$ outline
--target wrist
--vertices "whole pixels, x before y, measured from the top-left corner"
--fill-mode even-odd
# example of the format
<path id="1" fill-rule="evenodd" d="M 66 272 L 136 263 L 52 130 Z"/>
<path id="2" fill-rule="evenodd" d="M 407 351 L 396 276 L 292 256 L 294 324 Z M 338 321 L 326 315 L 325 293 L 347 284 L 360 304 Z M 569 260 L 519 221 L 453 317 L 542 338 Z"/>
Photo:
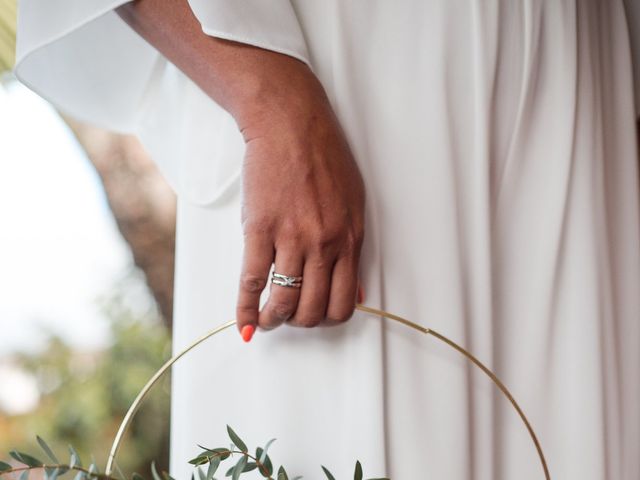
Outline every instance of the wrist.
<path id="1" fill-rule="evenodd" d="M 235 119 L 246 141 L 266 134 L 303 127 L 316 119 L 331 115 L 332 111 L 324 89 L 307 65 L 286 55 L 276 54 L 285 58 L 286 68 L 259 69 L 257 74 L 245 79 L 236 86 L 240 92 L 234 96 L 234 102 L 230 104 L 228 110 Z"/>

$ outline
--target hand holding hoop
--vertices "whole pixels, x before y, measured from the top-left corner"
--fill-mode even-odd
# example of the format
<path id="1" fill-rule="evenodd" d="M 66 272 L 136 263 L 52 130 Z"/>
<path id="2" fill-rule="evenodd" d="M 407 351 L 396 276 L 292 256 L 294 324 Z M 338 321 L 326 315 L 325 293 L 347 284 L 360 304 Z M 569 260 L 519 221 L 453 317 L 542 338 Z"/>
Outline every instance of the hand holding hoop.
<path id="1" fill-rule="evenodd" d="M 427 335 L 431 335 L 462 354 L 487 375 L 509 401 L 518 414 L 524 424 L 535 447 L 544 473 L 545 480 L 551 480 L 547 463 L 540 443 L 529 421 L 523 411 L 507 388 L 497 376 L 478 359 L 465 349 L 443 335 L 429 328 L 424 327 L 409 320 L 388 312 L 363 305 L 358 303 L 355 309 L 394 321 Z M 236 324 L 236 320 L 232 320 L 215 328 L 198 339 L 166 362 L 153 376 L 142 389 L 129 408 L 119 428 L 111 448 L 105 474 L 110 475 L 113 469 L 115 460 L 127 429 L 145 397 L 154 385 L 172 365 L 189 352 L 209 338 L 226 329 Z"/>

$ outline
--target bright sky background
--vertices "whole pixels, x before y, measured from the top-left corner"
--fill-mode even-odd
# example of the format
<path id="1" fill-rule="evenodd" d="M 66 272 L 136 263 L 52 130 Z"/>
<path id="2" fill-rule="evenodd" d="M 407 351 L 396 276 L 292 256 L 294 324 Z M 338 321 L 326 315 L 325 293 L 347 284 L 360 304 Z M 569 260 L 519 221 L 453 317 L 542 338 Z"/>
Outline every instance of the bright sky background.
<path id="1" fill-rule="evenodd" d="M 60 333 L 74 343 L 88 347 L 99 346 L 105 343 L 106 324 L 94 300 L 128 271 L 132 260 L 127 246 L 120 237 L 105 200 L 100 182 L 77 142 L 53 109 L 44 101 L 16 82 L 0 87 L 0 359 L 18 349 L 33 349 L 41 342 L 46 328 Z"/>

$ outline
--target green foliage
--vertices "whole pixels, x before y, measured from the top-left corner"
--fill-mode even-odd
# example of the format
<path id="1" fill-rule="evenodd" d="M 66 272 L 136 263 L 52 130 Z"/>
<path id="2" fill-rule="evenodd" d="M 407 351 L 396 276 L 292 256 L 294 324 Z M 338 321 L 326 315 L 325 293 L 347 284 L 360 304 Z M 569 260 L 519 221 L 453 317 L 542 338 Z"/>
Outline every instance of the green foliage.
<path id="1" fill-rule="evenodd" d="M 231 441 L 239 450 L 229 449 L 224 447 L 210 448 L 199 446 L 203 451 L 188 462 L 195 466 L 199 480 L 218 480 L 214 476 L 222 461 L 239 454 L 239 458 L 226 470 L 225 477 L 231 477 L 231 480 L 238 480 L 243 473 L 249 472 L 257 469 L 260 474 L 268 480 L 300 480 L 303 476 L 297 476 L 290 479 L 284 466 L 280 465 L 274 479 L 273 474 L 274 470 L 272 461 L 266 451 L 276 439 L 269 440 L 264 448 L 257 447 L 255 456 L 251 455 L 245 443 L 231 427 L 227 424 L 227 432 Z M 363 474 L 362 465 L 358 460 L 355 467 L 354 480 L 363 480 Z M 321 467 L 328 480 L 336 480 L 331 472 L 325 467 Z M 208 465 L 206 476 L 199 467 Z M 389 480 L 383 477 L 368 480 Z M 154 480 L 158 480 L 157 473 L 153 474 Z"/>
<path id="2" fill-rule="evenodd" d="M 218 480 L 215 475 L 223 461 L 233 458 L 234 462 L 226 471 L 225 477 L 231 477 L 231 480 L 240 480 L 241 475 L 257 469 L 260 474 L 268 480 L 300 480 L 303 476 L 297 476 L 290 479 L 283 464 L 279 466 L 275 479 L 271 460 L 266 452 L 267 448 L 273 443 L 274 439 L 270 440 L 264 449 L 256 448 L 256 456 L 251 455 L 246 445 L 228 424 L 227 431 L 230 439 L 235 446 L 230 449 L 224 447 L 212 448 L 201 447 L 202 451 L 193 459 L 188 462 L 193 465 L 195 470 L 190 479 L 195 480 L 197 474 L 198 480 Z M 119 476 L 107 475 L 99 472 L 94 463 L 86 470 L 79 464 L 77 454 L 73 447 L 69 447 L 70 458 L 68 464 L 61 464 L 57 461 L 57 457 L 45 441 L 38 437 L 38 443 L 45 454 L 54 461 L 49 465 L 30 455 L 22 452 L 11 451 L 9 455 L 21 464 L 17 467 L 4 462 L 0 462 L 0 475 L 21 473 L 20 478 L 25 480 L 30 470 L 41 469 L 45 470 L 45 480 L 57 480 L 57 477 L 73 471 L 76 475 L 74 480 L 145 480 L 141 474 L 133 473 L 129 478 L 119 470 Z M 165 471 L 159 472 L 154 461 L 150 469 L 153 480 L 175 480 Z M 363 474 L 362 465 L 358 460 L 355 467 L 354 480 L 363 480 Z M 326 467 L 321 466 L 328 480 L 336 480 Z M 390 480 L 385 478 L 367 479 L 370 480 Z M 207 465 L 206 473 L 202 470 L 203 465 Z"/>
<path id="3" fill-rule="evenodd" d="M 331 473 L 328 469 L 323 466 L 321 466 L 322 469 L 326 476 L 328 480 L 335 480 L 334 476 Z"/>
<path id="4" fill-rule="evenodd" d="M 228 434 L 234 445 L 238 447 L 241 451 L 246 452 L 247 452 L 247 447 L 245 443 L 241 440 L 231 427 L 227 425 L 227 430 Z"/>
<path id="5" fill-rule="evenodd" d="M 24 453 L 14 450 L 13 450 L 8 453 L 11 457 L 21 463 L 31 467 L 40 467 L 44 465 L 44 462 L 43 462 L 28 454 Z"/>
<path id="6" fill-rule="evenodd" d="M 59 464 L 60 462 L 50 448 L 46 442 L 39 436 L 36 436 L 37 440 L 39 444 L 43 450 L 47 455 L 52 462 L 56 464 Z"/>
<path id="7" fill-rule="evenodd" d="M 16 0 L 0 0 L 0 73 L 12 69 L 14 64 L 15 50 L 16 24 L 17 10 Z"/>
<path id="8" fill-rule="evenodd" d="M 121 291 L 117 290 L 103 301 L 103 308 L 111 324 L 111 347 L 99 352 L 76 351 L 61 338 L 52 336 L 43 350 L 37 353 L 18 355 L 12 363 L 36 378 L 43 396 L 37 409 L 25 415 L 16 416 L 0 415 L 0 452 L 16 448 L 21 452 L 43 449 L 46 457 L 56 464 L 52 457 L 53 448 L 45 449 L 40 439 L 33 440 L 38 432 L 51 441 L 50 446 L 65 448 L 69 444 L 77 445 L 78 451 L 70 450 L 70 466 L 82 467 L 81 457 L 90 458 L 90 452 L 100 453 L 96 461 L 103 465 L 117 427 L 140 388 L 170 354 L 170 342 L 169 333 L 154 310 L 137 313 L 128 308 Z M 119 458 L 120 465 L 126 472 L 146 470 L 153 459 L 158 459 L 160 469 L 168 467 L 169 399 L 169 379 L 167 378 L 145 402 L 130 430 Z"/>
<path id="9" fill-rule="evenodd" d="M 362 466 L 361 465 L 359 461 L 356 462 L 354 477 L 354 480 L 362 480 L 363 476 Z"/>
<path id="10" fill-rule="evenodd" d="M 101 473 L 96 465 L 106 463 L 106 456 L 118 426 L 139 390 L 169 355 L 169 334 L 153 310 L 140 317 L 129 310 L 121 295 L 117 293 L 106 300 L 103 307 L 111 321 L 112 346 L 104 351 L 96 353 L 78 353 L 58 337 L 52 336 L 44 350 L 36 354 L 22 355 L 16 361 L 20 367 L 40 379 L 40 388 L 45 394 L 37 410 L 27 415 L 5 419 L 0 416 L 0 451 L 10 450 L 11 463 L 0 460 L 0 480 L 5 476 L 20 480 L 27 480 L 32 470 L 44 471 L 44 480 L 58 480 L 64 477 L 70 480 L 146 480 L 138 472 L 127 475 L 116 465 L 117 476 Z M 169 400 L 168 383 L 149 397 L 131 427 L 118 461 L 126 472 L 149 471 L 153 480 L 174 480 L 167 472 Z M 226 425 L 231 446 L 211 448 L 199 446 L 202 451 L 188 462 L 195 468 L 192 480 L 222 480 L 221 471 L 231 480 L 240 480 L 245 473 L 256 471 L 267 480 L 300 480 L 302 476 L 290 477 L 282 464 L 276 472 L 268 451 L 276 438 L 271 439 L 262 447 L 256 447 L 254 456 L 245 442 L 231 427 Z M 62 456 L 35 432 L 41 432 L 52 440 L 51 445 L 75 444 L 78 450 L 71 445 L 67 447 L 66 463 L 58 461 Z M 25 452 L 37 448 L 47 457 L 46 461 Z M 357 462 L 354 480 L 362 480 L 362 466 Z M 328 480 L 336 480 L 327 468 L 321 467 Z M 92 450 L 104 454 L 96 460 L 89 455 Z M 92 459 L 88 467 L 84 467 L 80 456 Z M 224 471 L 220 468 L 226 460 L 230 463 Z M 159 464 L 151 461 L 159 457 Z M 35 442 L 24 435 L 35 437 Z"/>

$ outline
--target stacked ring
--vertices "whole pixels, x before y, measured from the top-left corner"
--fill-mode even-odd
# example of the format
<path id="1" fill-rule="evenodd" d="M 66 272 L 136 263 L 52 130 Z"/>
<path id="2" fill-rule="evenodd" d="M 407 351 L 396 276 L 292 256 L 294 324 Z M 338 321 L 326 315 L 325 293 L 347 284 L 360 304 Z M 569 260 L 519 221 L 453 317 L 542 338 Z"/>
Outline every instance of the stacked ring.
<path id="1" fill-rule="evenodd" d="M 295 288 L 301 288 L 302 276 L 289 276 L 274 272 L 273 272 L 271 280 L 272 283 L 281 286 Z"/>

